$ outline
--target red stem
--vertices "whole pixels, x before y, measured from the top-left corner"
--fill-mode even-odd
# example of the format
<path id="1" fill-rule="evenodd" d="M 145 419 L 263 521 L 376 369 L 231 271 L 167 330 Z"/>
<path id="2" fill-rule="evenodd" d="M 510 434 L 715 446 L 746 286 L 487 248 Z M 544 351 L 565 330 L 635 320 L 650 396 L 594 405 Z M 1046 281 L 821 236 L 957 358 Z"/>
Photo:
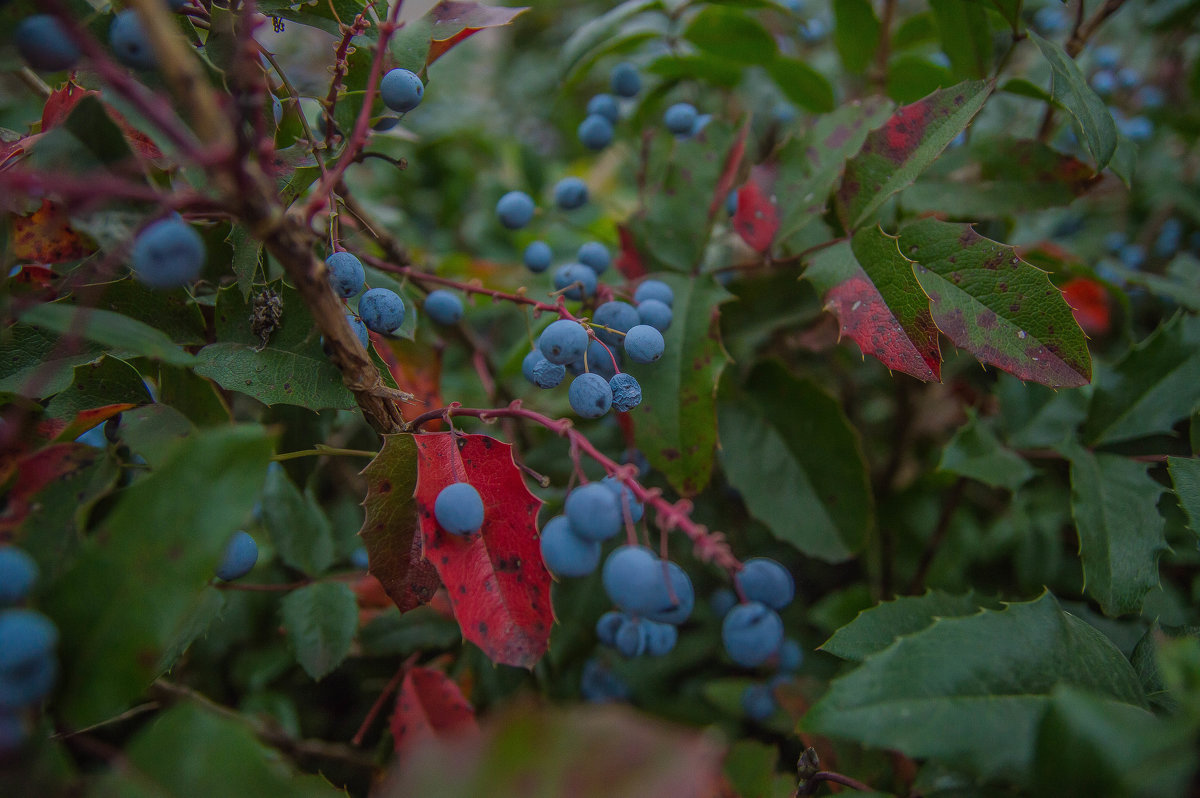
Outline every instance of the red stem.
<path id="1" fill-rule="evenodd" d="M 378 716 L 389 696 L 397 690 L 408 670 L 416 660 L 417 655 L 415 653 L 405 660 L 396 671 L 370 709 L 363 722 L 351 741 L 353 745 L 360 746 L 368 730 Z"/>
<path id="2" fill-rule="evenodd" d="M 674 503 L 665 500 L 657 488 L 646 489 L 635 480 L 636 466 L 619 464 L 599 451 L 588 438 L 574 428 L 570 419 L 554 419 L 522 407 L 519 399 L 507 407 L 490 409 L 464 408 L 456 404 L 421 414 L 406 424 L 406 431 L 416 432 L 425 422 L 457 416 L 473 417 L 486 421 L 496 418 L 516 418 L 534 422 L 568 440 L 572 446 L 584 452 L 603 467 L 606 472 L 629 488 L 635 499 L 655 509 L 660 527 L 665 533 L 678 528 L 692 541 L 696 556 L 703 561 L 711 561 L 733 574 L 743 567 L 720 532 L 711 532 L 704 526 L 690 519 L 691 503 L 684 498 Z"/>

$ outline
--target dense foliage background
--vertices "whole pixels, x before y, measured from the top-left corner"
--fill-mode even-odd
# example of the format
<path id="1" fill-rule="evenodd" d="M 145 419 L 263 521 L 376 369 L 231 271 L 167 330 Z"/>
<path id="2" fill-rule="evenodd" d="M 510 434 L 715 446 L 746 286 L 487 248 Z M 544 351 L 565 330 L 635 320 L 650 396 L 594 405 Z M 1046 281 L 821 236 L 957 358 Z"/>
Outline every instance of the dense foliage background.
<path id="1" fill-rule="evenodd" d="M 529 9 L 405 2 L 393 30 L 386 4 L 344 0 L 183 3 L 13 0 L 0 4 L 0 31 L 37 11 L 73 21 L 83 57 L 74 71 L 32 71 L 10 38 L 0 44 L 0 185 L 2 266 L 0 540 L 31 553 L 41 574 L 26 603 L 59 629 L 54 691 L 33 705 L 0 714 L 0 795 L 784 796 L 861 788 L 894 795 L 1195 795 L 1200 708 L 1200 204 L 1199 200 L 1200 2 L 889 0 L 534 2 Z M 551 581 L 537 553 L 537 532 L 578 480 L 621 478 L 648 504 L 642 538 L 683 566 L 696 587 L 696 607 L 667 656 L 626 659 L 596 641 L 595 621 L 611 607 L 598 575 Z M 571 412 L 566 388 L 540 391 L 522 377 L 522 359 L 551 317 L 589 318 L 595 302 L 556 301 L 551 277 L 522 266 L 524 248 L 544 239 L 560 264 L 591 240 L 614 253 L 599 293 L 627 299 L 645 274 L 670 284 L 676 299 L 661 361 L 630 367 L 645 395 L 638 409 L 588 422 Z M 744 558 L 774 557 L 795 576 L 798 597 L 781 614 L 804 659 L 794 672 L 736 666 L 722 646 L 719 598 Z M 175 211 L 203 237 L 208 257 L 199 279 L 158 291 L 129 275 L 130 247 L 141 229 Z M 405 326 L 359 348 L 321 265 L 337 247 L 367 263 L 367 282 L 405 298 Z M 423 506 L 459 469 L 486 494 L 490 516 L 472 551 L 443 548 Z M 575 132 L 617 63 L 636 65 L 643 88 L 622 103 L 612 145 L 592 152 Z M 111 58 L 108 29 L 121 9 L 137 8 L 161 67 L 133 72 Z M 374 90 L 381 70 L 398 66 L 424 77 L 424 101 L 396 124 Z M 229 536 L 242 528 L 258 542 L 258 564 L 241 581 L 212 577 Z M 496 221 L 497 198 L 515 189 L 537 200 L 534 222 L 515 232 Z M 467 301 L 463 321 L 438 326 L 423 312 L 424 295 L 448 286 Z M 667 132 L 663 111 L 684 101 L 712 117 L 687 136 Z M 554 186 L 568 175 L 585 180 L 591 201 L 575 211 L 555 207 Z M 769 689 L 770 714 L 746 713 L 746 688 Z"/>

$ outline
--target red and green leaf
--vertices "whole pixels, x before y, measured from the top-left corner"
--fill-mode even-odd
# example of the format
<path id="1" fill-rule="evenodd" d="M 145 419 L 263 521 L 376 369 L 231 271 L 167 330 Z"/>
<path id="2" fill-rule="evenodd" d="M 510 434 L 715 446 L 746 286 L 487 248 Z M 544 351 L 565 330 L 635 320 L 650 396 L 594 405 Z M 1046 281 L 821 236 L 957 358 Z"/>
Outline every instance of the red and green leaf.
<path id="1" fill-rule="evenodd" d="M 868 135 L 860 152 L 847 163 L 843 180 L 836 196 L 836 206 L 839 219 L 847 230 L 855 230 L 868 221 L 887 199 L 912 183 L 971 121 L 981 108 L 993 89 L 992 82 L 971 81 L 935 92 L 916 102 L 899 108 L 881 128 Z"/>
<path id="2" fill-rule="evenodd" d="M 737 206 L 733 219 L 733 226 L 745 243 L 757 252 L 764 253 L 769 250 L 779 229 L 780 219 L 773 191 L 775 180 L 775 171 L 771 166 L 757 165 L 751 171 L 750 179 L 737 190 Z"/>
<path id="3" fill-rule="evenodd" d="M 546 651 L 553 619 L 549 593 L 550 577 L 542 562 L 535 521 L 542 502 L 530 493 L 514 461 L 510 445 L 484 435 L 459 435 L 452 433 L 430 433 L 413 436 L 418 456 L 416 504 L 426 558 L 433 564 L 446 588 L 464 637 L 479 646 L 494 662 L 521 667 L 532 667 Z M 433 511 L 435 499 L 443 488 L 455 482 L 469 482 L 480 493 L 486 511 L 481 533 L 461 537 L 447 533 L 437 524 Z"/>
<path id="4" fill-rule="evenodd" d="M 431 65 L 453 47 L 482 30 L 507 25 L 519 15 L 529 10 L 528 7 L 511 8 L 499 6 L 488 6 L 473 2 L 461 2 L 454 0 L 441 0 L 427 15 L 432 24 L 431 40 L 425 66 Z"/>
<path id="5" fill-rule="evenodd" d="M 394 713 L 390 722 L 396 752 L 401 753 L 424 741 L 432 739 L 452 739 L 475 734 L 479 731 L 473 708 L 464 696 L 457 683 L 440 671 L 421 667 L 413 667 L 407 671 L 398 694 Z"/>
<path id="6" fill-rule="evenodd" d="M 382 449 L 362 472 L 367 482 L 367 492 L 363 502 L 365 517 L 360 533 L 368 552 L 369 571 L 382 585 L 387 594 L 403 613 L 429 602 L 440 584 L 436 571 L 424 557 L 418 529 L 415 493 L 417 481 L 417 450 L 411 435 L 384 435 Z"/>
<path id="7" fill-rule="evenodd" d="M 1059 289 L 1052 284 L 1045 272 L 1022 260 L 1013 248 L 980 236 L 971 225 L 923 219 L 900 230 L 900 252 L 916 261 L 916 276 L 930 299 L 932 315 L 939 329 L 959 347 L 972 353 L 983 363 L 993 365 L 1020 378 L 1054 387 L 1077 387 L 1090 382 L 1091 362 L 1084 335 Z"/>
<path id="8" fill-rule="evenodd" d="M 926 381 L 940 380 L 940 350 L 929 298 L 913 273 L 912 262 L 899 251 L 896 237 L 889 236 L 876 226 L 859 231 L 851 241 L 839 243 L 816 254 L 805 274 L 823 296 L 826 308 L 838 318 L 841 333 L 855 341 L 864 353 L 874 356 L 890 369 L 901 371 Z"/>

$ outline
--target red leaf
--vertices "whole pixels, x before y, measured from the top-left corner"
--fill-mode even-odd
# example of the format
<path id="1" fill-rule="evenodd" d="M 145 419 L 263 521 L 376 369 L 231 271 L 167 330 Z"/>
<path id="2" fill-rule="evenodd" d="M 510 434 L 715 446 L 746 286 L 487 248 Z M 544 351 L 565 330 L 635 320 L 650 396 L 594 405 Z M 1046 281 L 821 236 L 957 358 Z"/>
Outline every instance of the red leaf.
<path id="1" fill-rule="evenodd" d="M 768 251 L 779 228 L 780 222 L 778 211 L 774 202 L 772 188 L 775 181 L 774 169 L 762 165 L 753 167 L 749 181 L 738 189 L 737 198 L 737 207 L 733 220 L 734 228 L 748 245 L 757 252 L 764 253 Z"/>
<path id="2" fill-rule="evenodd" d="M 745 150 L 745 142 L 747 137 L 749 126 L 748 122 L 742 126 L 735 141 L 728 152 L 722 173 L 717 182 L 714 194 L 710 201 L 708 216 L 710 221 L 724 208 L 727 196 L 733 188 L 736 178 Z"/>
<path id="3" fill-rule="evenodd" d="M 511 446 L 484 435 L 460 435 L 456 446 L 453 433 L 415 435 L 419 458 L 416 500 L 426 555 L 445 584 L 462 632 L 467 639 L 477 644 L 494 662 L 531 668 L 546 651 L 553 620 L 549 595 L 550 576 L 543 565 L 536 530 L 536 517 L 542 502 L 529 492 L 512 457 Z M 437 495 L 446 485 L 466 480 L 480 492 L 486 513 L 481 533 L 464 537 L 448 534 L 439 527 L 432 512 Z"/>
<path id="4" fill-rule="evenodd" d="M 1110 312 L 1107 295 L 1102 286 L 1095 281 L 1085 278 L 1078 278 L 1068 281 L 1062 288 L 1064 298 L 1071 307 L 1076 321 L 1088 336 L 1097 337 L 1105 335 L 1111 328 Z"/>
<path id="5" fill-rule="evenodd" d="M 7 504 L 0 516 L 0 540 L 8 540 L 22 524 L 34 507 L 37 495 L 51 483 L 66 477 L 93 464 L 96 460 L 105 455 L 101 450 L 81 444 L 63 443 L 42 449 L 20 460 L 16 468 L 16 482 L 8 493 Z"/>
<path id="6" fill-rule="evenodd" d="M 412 435 L 387 435 L 379 453 L 362 472 L 367 481 L 367 492 L 363 502 L 365 517 L 360 534 L 367 549 L 370 574 L 380 582 L 387 594 L 402 613 L 429 602 L 439 586 L 438 574 L 422 554 L 421 538 L 417 533 L 417 513 L 414 493 L 417 481 L 417 451 Z"/>
<path id="7" fill-rule="evenodd" d="M 393 378 L 401 389 L 411 393 L 427 407 L 438 407 L 443 404 L 440 391 L 442 359 L 440 350 L 428 345 L 401 338 L 388 338 L 372 333 L 371 337 L 376 351 L 387 366 Z M 438 427 L 434 424 L 425 427 L 436 431 Z"/>
<path id="8" fill-rule="evenodd" d="M 452 739 L 477 734 L 479 730 L 473 709 L 456 683 L 440 671 L 415 666 L 407 672 L 397 697 L 396 708 L 390 723 L 396 753 L 402 753 L 421 741 L 432 739 Z"/>
<path id="9" fill-rule="evenodd" d="M 72 229 L 66 212 L 48 200 L 44 200 L 40 209 L 26 216 L 14 216 L 12 220 L 14 258 L 19 261 L 49 264 L 78 260 L 95 251 L 95 247 L 80 234 Z"/>
<path id="10" fill-rule="evenodd" d="M 635 280 L 648 274 L 637 249 L 634 236 L 625 225 L 617 225 L 620 249 L 615 262 L 616 269 L 628 280 Z"/>
<path id="11" fill-rule="evenodd" d="M 909 338 L 877 289 L 864 274 L 852 278 L 830 289 L 825 297 L 826 308 L 835 314 L 841 324 L 840 333 L 849 337 L 857 343 L 864 353 L 874 356 L 890 369 L 904 372 L 925 381 L 940 380 L 940 354 L 936 336 L 936 328 L 930 323 L 918 345 Z"/>
<path id="12" fill-rule="evenodd" d="M 69 80 L 61 89 L 53 91 L 47 99 L 43 111 L 41 127 L 43 133 L 62 123 L 81 100 L 88 96 L 100 96 L 100 91 L 88 90 Z"/>
<path id="13" fill-rule="evenodd" d="M 121 413 L 138 405 L 130 403 L 111 405 L 80 411 L 70 423 L 62 426 L 57 433 L 45 437 L 53 437 L 55 442 L 65 442 L 72 441 L 80 435 L 96 426 Z M 50 425 L 58 425 L 62 424 L 61 420 L 55 419 L 43 421 L 39 426 L 39 433 L 44 429 L 48 430 Z"/>
<path id="14" fill-rule="evenodd" d="M 426 62 L 427 67 L 456 45 L 483 29 L 506 25 L 529 8 L 513 8 L 486 6 L 473 2 L 459 2 L 455 0 L 443 0 L 428 13 L 433 25 L 430 48 Z"/>

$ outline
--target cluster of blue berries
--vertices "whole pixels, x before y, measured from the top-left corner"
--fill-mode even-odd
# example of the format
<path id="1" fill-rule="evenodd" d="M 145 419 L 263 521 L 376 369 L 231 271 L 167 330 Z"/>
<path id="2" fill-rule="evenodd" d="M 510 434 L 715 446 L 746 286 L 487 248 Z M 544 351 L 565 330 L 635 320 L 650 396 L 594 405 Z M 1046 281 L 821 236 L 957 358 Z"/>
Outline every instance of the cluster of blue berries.
<path id="1" fill-rule="evenodd" d="M 384 288 L 373 288 L 366 291 L 358 300 L 357 317 L 348 313 L 346 317 L 365 349 L 369 344 L 368 330 L 387 335 L 392 334 L 402 326 L 406 313 L 403 301 L 394 291 Z M 344 300 L 357 296 L 365 288 L 365 270 L 360 260 L 350 252 L 334 252 L 325 262 L 329 281 L 335 293 Z"/>
<path id="2" fill-rule="evenodd" d="M 52 14 L 36 14 L 25 18 L 16 27 L 13 38 L 19 53 L 30 66 L 36 70 L 50 72 L 73 69 L 83 55 L 77 44 L 61 21 Z M 148 37 L 135 10 L 127 9 L 116 14 L 109 28 L 109 42 L 115 58 L 123 64 L 135 69 L 148 70 L 156 68 L 157 61 Z M 166 5 L 176 13 L 191 4 L 189 0 L 166 0 Z"/>
<path id="3" fill-rule="evenodd" d="M 557 577 L 582 577 L 594 572 L 599 564 L 601 555 L 601 543 L 616 536 L 627 521 L 632 524 L 641 520 L 644 513 L 643 505 L 635 499 L 631 490 L 611 475 L 598 482 L 587 483 L 571 491 L 566 497 L 564 513 L 549 520 L 540 531 L 540 544 L 543 560 L 548 570 Z"/>
<path id="4" fill-rule="evenodd" d="M 604 149 L 612 142 L 615 132 L 615 126 L 619 119 L 619 102 L 617 98 L 632 98 L 640 92 L 642 86 L 640 74 L 631 63 L 620 63 L 612 71 L 610 77 L 611 94 L 604 93 L 593 96 L 587 104 L 587 114 L 577 129 L 578 139 L 589 149 L 598 151 Z"/>
<path id="5" fill-rule="evenodd" d="M 1128 117 L 1121 108 L 1113 108 L 1113 117 L 1120 133 L 1135 142 L 1145 142 L 1154 135 L 1154 123 L 1144 112 L 1160 109 L 1166 102 L 1167 98 L 1163 89 L 1156 85 L 1143 83 L 1142 75 L 1134 67 L 1121 65 L 1121 53 L 1115 46 L 1105 45 L 1096 48 L 1092 55 L 1091 62 L 1094 68 L 1089 77 L 1089 83 L 1095 92 L 1111 105 L 1117 103 L 1138 112 Z"/>
<path id="6" fill-rule="evenodd" d="M 13 606 L 25 600 L 36 583 L 40 571 L 33 558 L 22 549 L 9 545 L 0 547 L 0 608 L 0 642 L 0 755 L 10 753 L 19 748 L 27 737 L 22 712 L 47 697 L 57 680 L 58 664 L 55 653 L 59 637 L 57 627 L 47 616 L 29 608 Z"/>
<path id="7" fill-rule="evenodd" d="M 673 649 L 678 638 L 678 627 L 688 620 L 694 607 L 695 595 L 690 577 L 677 563 L 661 559 L 651 549 L 634 545 L 623 545 L 614 550 L 606 559 L 602 571 L 602 583 L 607 596 L 617 608 L 602 615 L 596 624 L 597 640 L 629 659 L 642 655 L 661 656 Z"/>

